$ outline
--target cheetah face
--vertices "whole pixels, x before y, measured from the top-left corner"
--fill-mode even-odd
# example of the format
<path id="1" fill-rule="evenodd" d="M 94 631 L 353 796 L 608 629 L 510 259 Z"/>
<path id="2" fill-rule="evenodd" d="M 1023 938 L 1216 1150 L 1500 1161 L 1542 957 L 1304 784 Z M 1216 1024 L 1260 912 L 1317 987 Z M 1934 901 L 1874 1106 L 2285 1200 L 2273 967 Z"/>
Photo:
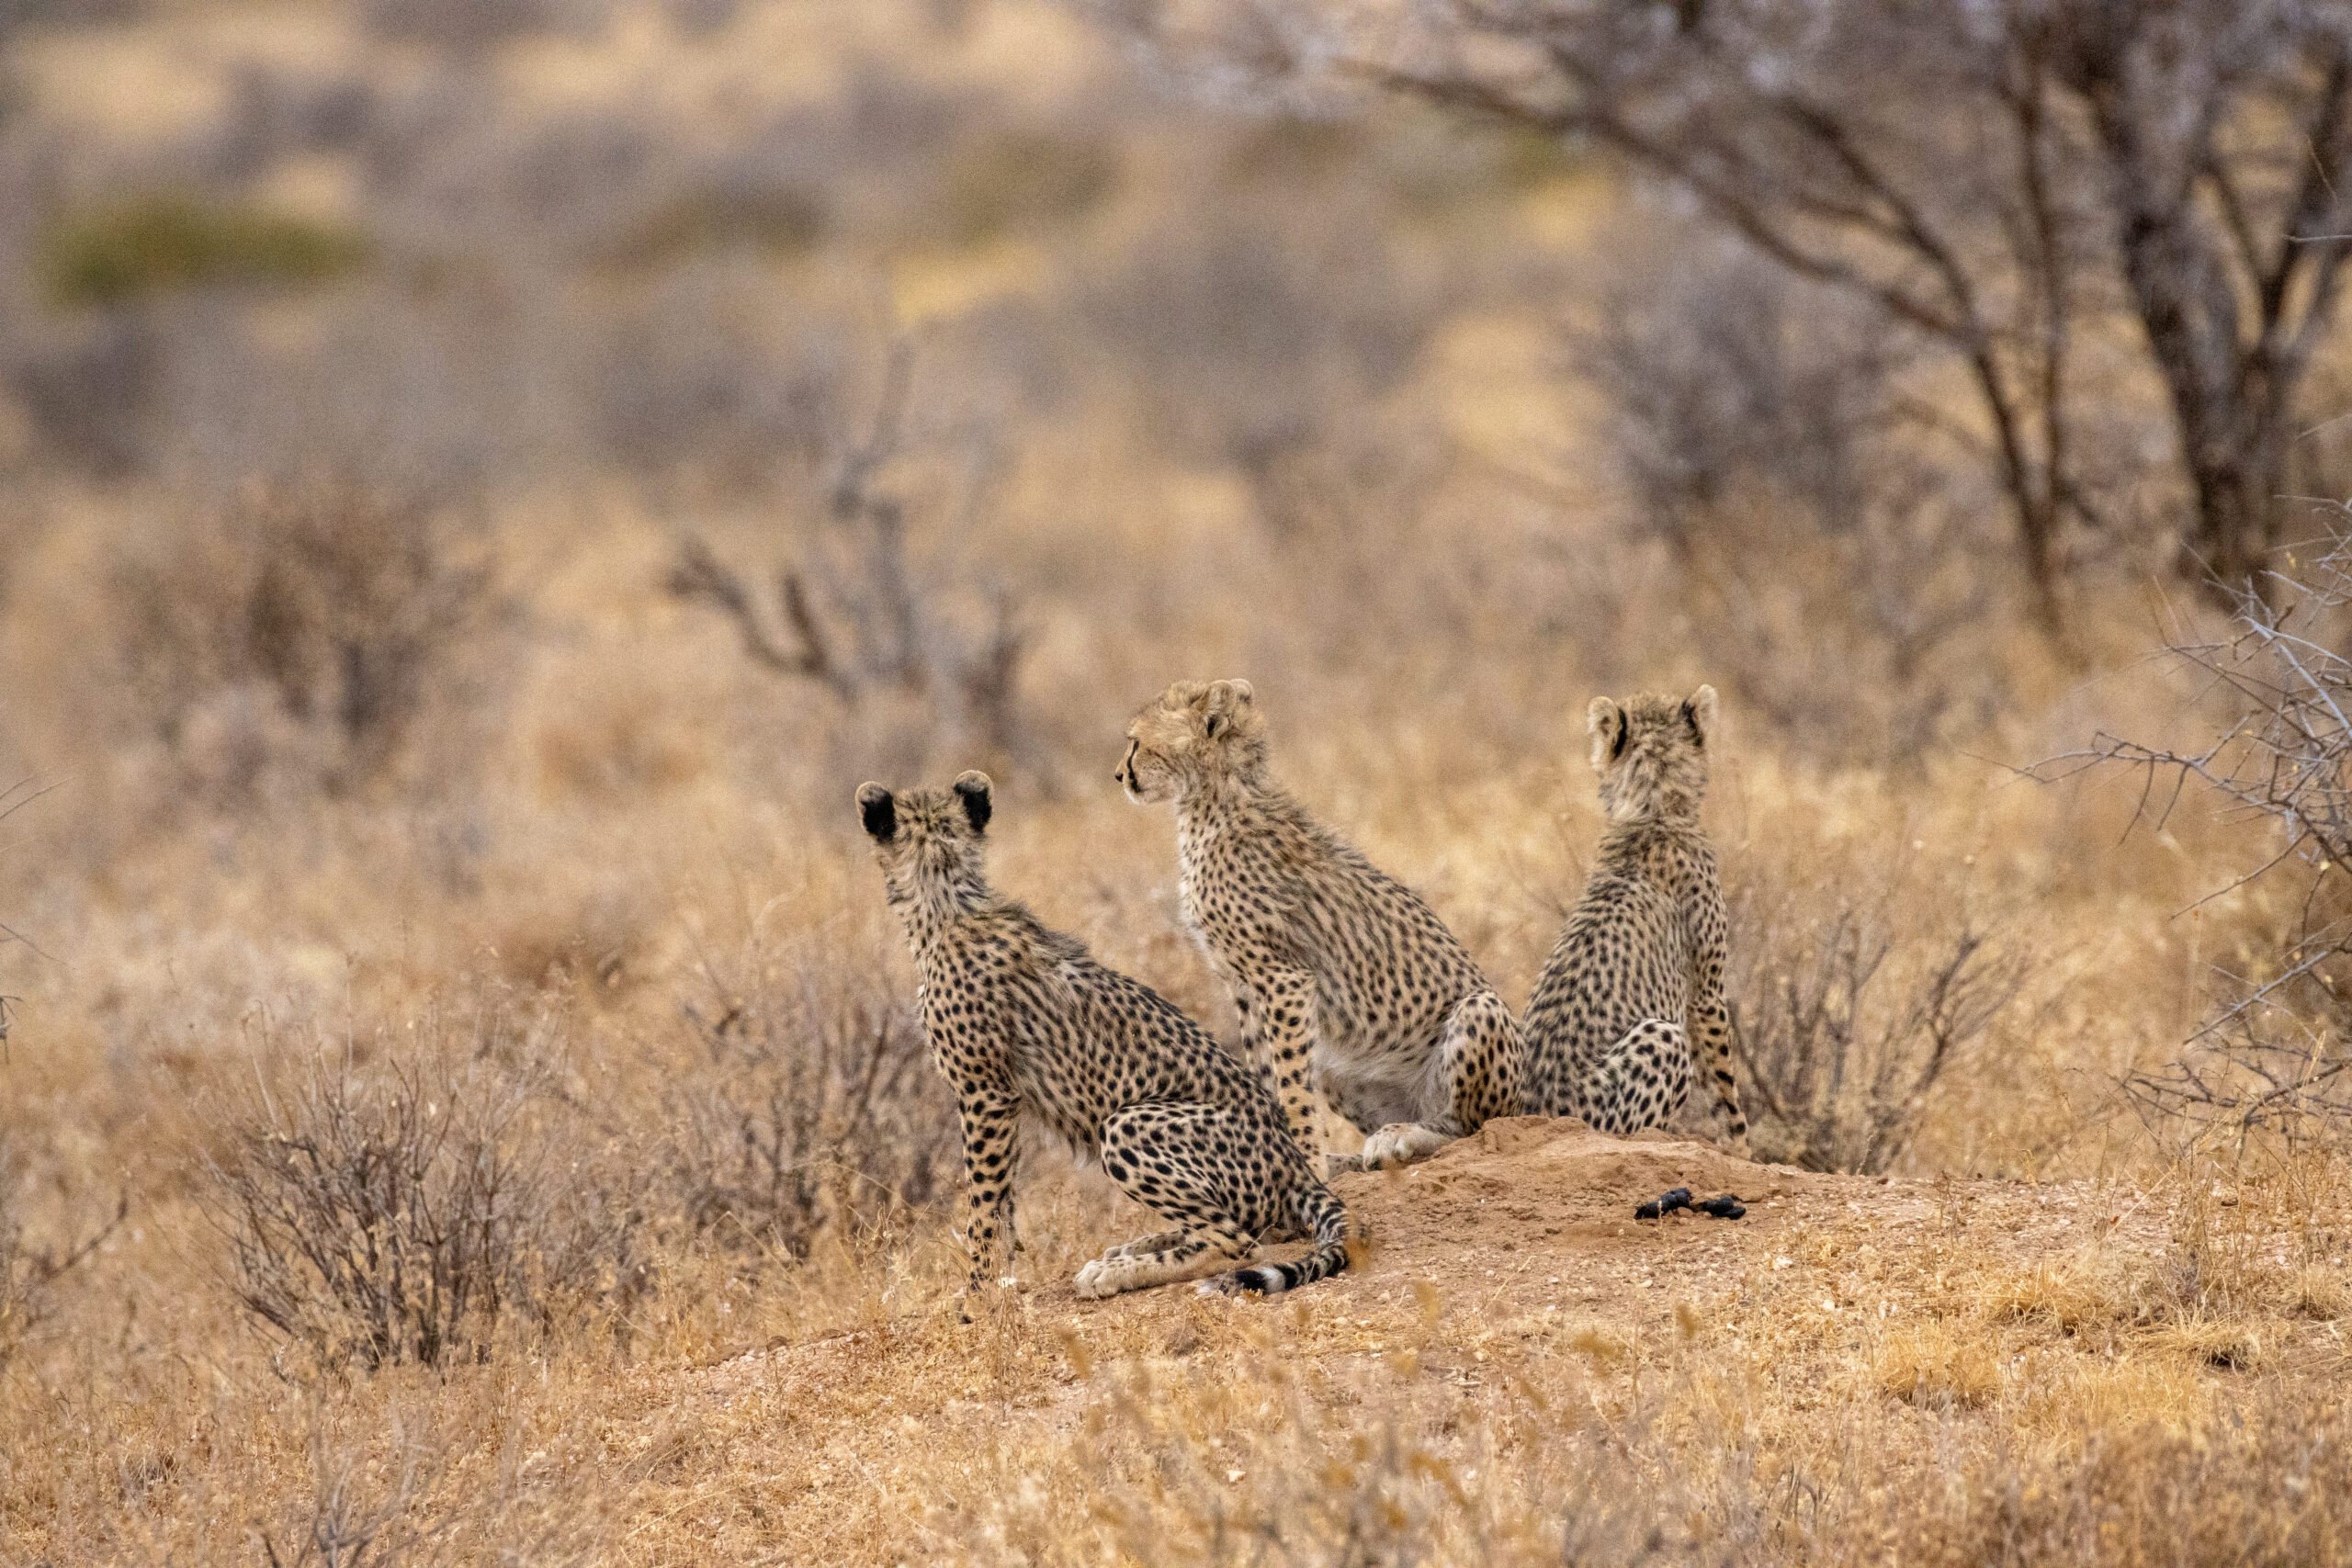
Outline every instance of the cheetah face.
<path id="1" fill-rule="evenodd" d="M 967 771 L 948 788 L 911 788 L 894 793 L 875 782 L 860 785 L 855 797 L 863 827 L 874 842 L 876 859 L 893 893 L 913 894 L 978 879 L 982 871 L 984 830 L 992 814 L 992 785 L 985 773 Z"/>
<path id="2" fill-rule="evenodd" d="M 1592 698 L 1588 713 L 1592 764 L 1600 780 L 1600 793 L 1610 820 L 1617 823 L 1652 815 L 1679 816 L 1696 814 L 1708 781 L 1707 746 L 1717 731 L 1717 697 L 1712 685 L 1703 685 L 1683 701 L 1645 694 L 1630 698 L 1623 705 L 1605 696 Z"/>
<path id="3" fill-rule="evenodd" d="M 1265 722 L 1247 680 L 1225 680 L 1213 682 L 1178 682 L 1136 714 L 1127 729 L 1127 751 L 1114 776 L 1130 798 L 1140 803 L 1170 802 L 1211 781 L 1227 777 L 1254 777 L 1262 772 L 1265 761 Z"/>

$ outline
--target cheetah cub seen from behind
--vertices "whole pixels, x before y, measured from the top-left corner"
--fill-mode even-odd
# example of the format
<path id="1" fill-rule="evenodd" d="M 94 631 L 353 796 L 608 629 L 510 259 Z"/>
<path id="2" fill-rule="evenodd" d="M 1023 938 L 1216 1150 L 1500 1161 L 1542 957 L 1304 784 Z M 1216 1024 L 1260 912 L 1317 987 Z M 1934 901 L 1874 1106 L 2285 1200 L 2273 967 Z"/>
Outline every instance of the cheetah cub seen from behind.
<path id="1" fill-rule="evenodd" d="M 1716 692 L 1704 684 L 1684 701 L 1642 694 L 1623 705 L 1597 696 L 1589 706 L 1591 755 L 1608 822 L 1583 895 L 1570 915 L 1531 998 L 1523 1029 L 1528 1050 L 1530 1112 L 1579 1117 L 1600 1131 L 1623 1134 L 1660 1125 L 1678 1113 L 1689 1095 L 1695 1055 L 1713 1073 L 1716 1132 L 1729 1148 L 1745 1156 L 1747 1131 L 1733 1071 L 1731 1022 L 1723 989 L 1728 925 L 1714 858 L 1698 817 L 1707 781 L 1707 745 L 1716 728 Z"/>
<path id="2" fill-rule="evenodd" d="M 1136 714 L 1116 777 L 1133 799 L 1175 806 L 1183 913 L 1236 998 L 1245 1049 L 1278 1095 L 1295 1136 L 1317 1154 L 1317 1090 L 1367 1136 L 1362 1156 L 1327 1158 L 1326 1169 L 1408 1164 L 1522 1105 L 1521 1047 L 1517 1023 L 1462 945 L 1421 899 L 1317 821 L 1269 775 L 1265 721 L 1247 681 L 1179 682 Z"/>
<path id="3" fill-rule="evenodd" d="M 991 890 L 983 873 L 983 837 L 992 811 L 990 781 L 967 771 L 949 789 L 860 786 L 855 801 L 919 970 L 918 1007 L 936 1066 L 957 1093 L 970 1194 L 967 1236 L 974 1290 L 996 1276 L 1000 1239 L 1011 1245 L 1020 1120 L 1023 1112 L 1103 1168 L 1122 1190 L 1176 1227 L 1108 1250 L 1076 1275 L 1077 1293 L 1091 1298 L 1199 1276 L 1250 1255 L 1259 1241 L 1312 1236 L 1315 1247 L 1301 1261 L 1239 1269 L 1216 1282 L 1227 1291 L 1283 1292 L 1346 1269 L 1345 1210 L 1316 1176 L 1256 1077 L 1169 1002 L 1142 984 L 1098 964 L 1076 940 L 1046 928 L 1025 907 Z"/>

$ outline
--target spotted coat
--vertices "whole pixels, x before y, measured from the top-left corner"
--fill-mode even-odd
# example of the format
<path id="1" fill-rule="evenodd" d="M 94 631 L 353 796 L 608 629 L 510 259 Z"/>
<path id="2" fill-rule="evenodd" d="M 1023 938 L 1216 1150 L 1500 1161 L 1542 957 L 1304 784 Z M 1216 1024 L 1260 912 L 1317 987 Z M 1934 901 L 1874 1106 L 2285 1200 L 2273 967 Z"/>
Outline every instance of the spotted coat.
<path id="1" fill-rule="evenodd" d="M 987 777 L 967 772 L 948 789 L 859 788 L 858 807 L 919 971 L 919 1009 L 935 1065 L 957 1093 L 969 1190 L 967 1236 L 974 1289 L 994 1278 L 1013 1236 L 1013 1185 L 1023 1115 L 1101 1166 L 1122 1190 L 1170 1223 L 1172 1229 L 1109 1249 L 1077 1274 L 1078 1294 L 1092 1298 L 1216 1271 L 1250 1256 L 1260 1241 L 1312 1236 L 1315 1247 L 1302 1261 L 1238 1269 L 1217 1282 L 1227 1291 L 1281 1292 L 1339 1272 L 1347 1266 L 1345 1210 L 1315 1174 L 1258 1077 L 1173 1006 L 1144 985 L 1096 963 L 1078 941 L 1046 928 L 1023 906 L 991 890 L 984 876 L 983 836 L 993 805 Z"/>
<path id="2" fill-rule="evenodd" d="M 1235 998 L 1245 1047 L 1281 1101 L 1295 1135 L 1317 1149 L 1320 1098 L 1368 1135 L 1361 1156 L 1327 1156 L 1326 1168 L 1408 1164 L 1521 1106 L 1521 1048 L 1517 1023 L 1467 953 L 1425 902 L 1314 818 L 1268 775 L 1264 722 L 1248 682 L 1177 682 L 1134 718 L 1117 778 L 1133 799 L 1175 806 L 1183 913 Z"/>
<path id="3" fill-rule="evenodd" d="M 1736 1089 L 1731 1021 L 1723 988 L 1728 927 L 1713 852 L 1698 818 L 1707 780 L 1706 739 L 1715 728 L 1716 694 L 1704 685 L 1685 701 L 1638 695 L 1623 705 L 1595 697 L 1589 710 L 1592 756 L 1609 822 L 1581 898 L 1570 914 L 1531 998 L 1523 1029 L 1529 1057 L 1529 1111 L 1579 1117 L 1603 1132 L 1626 1133 L 1661 1124 L 1676 1115 L 1689 1096 L 1694 1065 L 1704 1064 L 1713 1080 L 1715 1131 L 1733 1149 L 1745 1153 L 1747 1127 Z"/>

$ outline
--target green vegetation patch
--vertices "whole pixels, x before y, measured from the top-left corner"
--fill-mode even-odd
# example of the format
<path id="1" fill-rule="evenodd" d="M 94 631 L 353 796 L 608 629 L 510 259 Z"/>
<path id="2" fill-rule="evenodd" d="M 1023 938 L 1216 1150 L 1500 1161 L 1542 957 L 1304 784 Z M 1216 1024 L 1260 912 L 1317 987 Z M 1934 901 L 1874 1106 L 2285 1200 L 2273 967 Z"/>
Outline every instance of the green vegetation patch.
<path id="1" fill-rule="evenodd" d="M 64 306 L 105 305 L 192 288 L 224 286 L 298 288 L 321 284 L 356 268 L 366 259 L 367 244 L 356 232 L 311 219 L 183 194 L 153 194 L 122 199 L 61 218 L 42 237 L 35 257 L 40 282 L 47 297 Z"/>
<path id="2" fill-rule="evenodd" d="M 822 240 L 830 215 L 819 196 L 793 188 L 744 192 L 695 192 L 657 208 L 627 231 L 601 258 L 608 265 L 625 267 L 657 266 L 709 250 L 747 249 L 781 256 L 805 252 Z"/>
<path id="3" fill-rule="evenodd" d="M 933 228 L 952 243 L 981 244 L 1012 232 L 1075 220 L 1094 209 L 1115 190 L 1121 171 L 1115 151 L 1096 141 L 1024 131 L 987 138 L 960 151 L 948 161 L 933 214 Z"/>

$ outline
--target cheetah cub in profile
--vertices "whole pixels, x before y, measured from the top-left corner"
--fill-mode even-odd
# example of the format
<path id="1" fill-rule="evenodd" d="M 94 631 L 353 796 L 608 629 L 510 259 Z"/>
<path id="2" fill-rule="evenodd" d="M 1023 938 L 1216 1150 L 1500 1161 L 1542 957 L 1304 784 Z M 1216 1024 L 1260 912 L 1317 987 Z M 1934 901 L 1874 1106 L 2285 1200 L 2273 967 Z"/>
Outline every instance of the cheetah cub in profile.
<path id="1" fill-rule="evenodd" d="M 1000 1236 L 1011 1244 L 1020 1119 L 1024 1111 L 1086 1158 L 1096 1158 L 1122 1190 L 1176 1227 L 1108 1250 L 1075 1276 L 1078 1295 L 1092 1298 L 1199 1276 L 1251 1255 L 1258 1242 L 1311 1235 L 1316 1247 L 1303 1260 L 1243 1269 L 1216 1281 L 1226 1291 L 1283 1292 L 1345 1269 L 1345 1210 L 1314 1173 L 1257 1077 L 1170 1003 L 1142 984 L 1098 964 L 1077 941 L 1046 928 L 1025 907 L 991 890 L 983 873 L 983 836 L 993 809 L 989 778 L 967 771 L 951 787 L 892 791 L 868 782 L 855 799 L 920 974 L 918 1007 L 936 1066 L 957 1092 L 969 1189 L 970 1288 L 996 1276 Z"/>
<path id="2" fill-rule="evenodd" d="M 1716 693 L 1704 684 L 1684 702 L 1643 694 L 1623 705 L 1597 696 L 1589 706 L 1591 755 L 1608 822 L 1589 881 L 1542 973 L 1525 1018 L 1530 1112 L 1579 1117 L 1600 1131 L 1621 1134 L 1660 1125 L 1679 1111 L 1689 1095 L 1694 1059 L 1691 1036 L 1714 1081 L 1716 1133 L 1743 1157 L 1747 1139 L 1733 1071 L 1731 1022 L 1724 994 L 1727 922 L 1714 857 L 1698 818 L 1708 777 L 1706 747 L 1716 726 Z"/>
<path id="3" fill-rule="evenodd" d="M 1328 1158 L 1325 1168 L 1392 1167 L 1423 1158 L 1492 1118 L 1521 1111 L 1521 1045 L 1516 1022 L 1465 950 L 1424 902 L 1313 818 L 1269 775 L 1265 723 L 1247 681 L 1179 682 L 1136 714 L 1116 777 L 1134 800 L 1175 805 L 1183 913 L 1237 999 L 1245 1049 L 1274 1090 L 1300 1145 L 1317 1154 L 1317 1089 L 1367 1137 L 1362 1156 Z"/>

